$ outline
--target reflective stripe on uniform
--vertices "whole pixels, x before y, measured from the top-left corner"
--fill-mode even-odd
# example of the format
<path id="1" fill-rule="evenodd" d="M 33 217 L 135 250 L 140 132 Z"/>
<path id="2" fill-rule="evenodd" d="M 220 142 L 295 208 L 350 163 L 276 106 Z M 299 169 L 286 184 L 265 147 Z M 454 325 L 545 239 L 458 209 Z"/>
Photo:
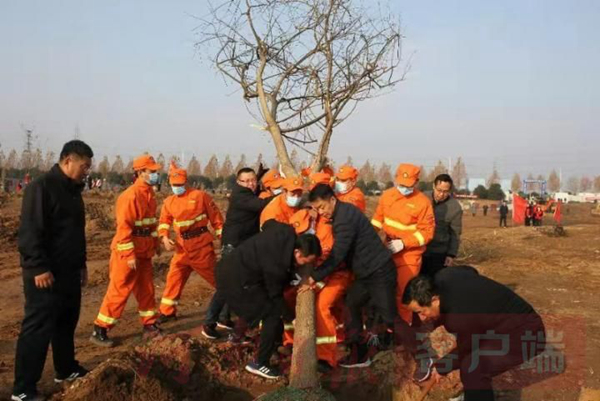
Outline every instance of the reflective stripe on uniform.
<path id="1" fill-rule="evenodd" d="M 170 225 L 165 223 L 158 225 L 158 229 L 159 231 L 162 230 L 168 230 L 170 229 Z"/>
<path id="2" fill-rule="evenodd" d="M 151 225 L 156 223 L 158 219 L 154 218 L 143 218 L 145 219 L 135 221 L 134 224 L 136 226 Z"/>
<path id="3" fill-rule="evenodd" d="M 316 343 L 317 345 L 322 344 L 333 344 L 337 343 L 337 337 L 335 336 L 330 336 L 328 337 L 316 337 Z"/>
<path id="4" fill-rule="evenodd" d="M 284 330 L 289 331 L 293 331 L 294 329 L 294 324 L 290 323 L 286 323 L 288 324 L 284 324 Z"/>
<path id="5" fill-rule="evenodd" d="M 418 231 L 417 231 L 414 233 L 413 234 L 416 238 L 417 239 L 420 246 L 424 246 L 425 244 L 425 239 L 422 234 Z"/>
<path id="6" fill-rule="evenodd" d="M 99 313 L 97 317 L 98 320 L 108 324 L 113 325 L 117 323 L 117 319 L 106 316 L 101 313 Z"/>
<path id="7" fill-rule="evenodd" d="M 166 298 L 161 298 L 161 303 L 167 305 L 173 306 L 178 305 L 178 301 L 177 300 L 173 300 Z"/>
<path id="8" fill-rule="evenodd" d="M 380 221 L 373 219 L 372 218 L 371 223 L 372 225 L 380 229 L 384 226 L 383 225 Z"/>
<path id="9" fill-rule="evenodd" d="M 384 220 L 384 223 L 389 226 L 396 229 L 403 231 L 410 231 L 418 229 L 416 224 L 410 225 L 405 225 L 401 223 L 386 217 Z"/>
<path id="10" fill-rule="evenodd" d="M 174 226 L 179 227 L 188 227 L 194 224 L 207 218 L 206 214 L 202 214 L 191 220 L 175 221 L 174 222 Z"/>
<path id="11" fill-rule="evenodd" d="M 219 229 L 215 230 L 215 235 L 217 235 L 217 236 L 221 235 L 223 230 L 222 229 Z"/>
<path id="12" fill-rule="evenodd" d="M 151 310 L 149 311 L 139 311 L 139 315 L 142 317 L 151 317 L 155 315 L 155 311 Z"/>
<path id="13" fill-rule="evenodd" d="M 125 251 L 134 249 L 134 243 L 132 242 L 127 242 L 129 243 L 117 244 L 117 250 L 120 251 Z"/>
<path id="14" fill-rule="evenodd" d="M 151 236 L 156 238 L 158 237 L 158 233 L 157 231 L 153 231 L 151 234 Z"/>

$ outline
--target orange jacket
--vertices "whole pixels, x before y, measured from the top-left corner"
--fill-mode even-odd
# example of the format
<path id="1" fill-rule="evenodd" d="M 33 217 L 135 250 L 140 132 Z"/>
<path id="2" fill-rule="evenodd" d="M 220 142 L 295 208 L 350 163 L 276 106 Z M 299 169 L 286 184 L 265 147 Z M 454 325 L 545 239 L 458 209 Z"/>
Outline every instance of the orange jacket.
<path id="1" fill-rule="evenodd" d="M 293 208 L 287 205 L 286 200 L 286 194 L 280 194 L 273 199 L 263 210 L 260 216 L 260 226 L 262 227 L 265 222 L 269 220 L 274 219 L 279 222 L 286 224 L 290 224 L 290 219 L 293 215 L 293 214 L 299 210 L 298 208 Z"/>
<path id="2" fill-rule="evenodd" d="M 364 213 L 366 212 L 366 202 L 365 197 L 363 193 L 356 185 L 353 189 L 344 194 L 337 194 L 338 200 L 352 204 L 358 208 Z"/>
<path id="3" fill-rule="evenodd" d="M 421 255 L 425 250 L 425 245 L 432 240 L 435 229 L 435 222 L 433 208 L 431 202 L 424 194 L 417 190 L 412 194 L 405 197 L 395 188 L 390 188 L 383 193 L 380 199 L 371 223 L 378 229 L 383 229 L 389 239 L 400 239 L 403 241 L 405 248 L 400 254 L 411 254 Z"/>
<path id="4" fill-rule="evenodd" d="M 223 217 L 218 207 L 210 195 L 200 190 L 196 189 L 188 188 L 185 193 L 181 196 L 172 195 L 166 198 L 162 207 L 159 221 L 158 232 L 159 237 L 168 236 L 171 225 L 176 235 L 176 239 L 177 247 L 187 252 L 193 251 L 212 243 L 214 238 L 208 231 L 204 234 L 184 240 L 180 234 L 197 230 L 210 224 L 217 237 L 221 236 L 223 225 Z"/>
<path id="5" fill-rule="evenodd" d="M 269 190 L 265 190 L 261 192 L 260 191 L 259 198 L 262 199 L 266 199 L 274 195 Z"/>
<path id="6" fill-rule="evenodd" d="M 115 210 L 116 216 L 116 232 L 111 245 L 111 249 L 117 252 L 120 256 L 129 260 L 136 258 L 151 258 L 155 253 L 156 247 L 158 243 L 156 211 L 157 208 L 154 191 L 144 180 L 139 178 L 117 198 Z"/>

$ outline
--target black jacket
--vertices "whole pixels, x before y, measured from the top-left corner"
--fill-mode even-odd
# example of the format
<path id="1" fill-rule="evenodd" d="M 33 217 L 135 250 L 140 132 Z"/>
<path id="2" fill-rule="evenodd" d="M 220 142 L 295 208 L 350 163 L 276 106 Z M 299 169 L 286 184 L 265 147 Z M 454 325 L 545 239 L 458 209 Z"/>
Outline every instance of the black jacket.
<path id="1" fill-rule="evenodd" d="M 295 229 L 289 225 L 280 223 L 274 220 L 269 220 L 263 226 L 263 231 L 244 242 L 221 260 L 216 270 L 217 289 L 225 295 L 229 303 L 252 303 L 253 299 L 238 299 L 242 294 L 243 289 L 255 288 L 260 287 L 266 292 L 270 300 L 284 311 L 283 293 L 284 289 L 292 279 L 292 273 L 294 266 L 294 259 L 293 254 L 296 238 Z"/>
<path id="2" fill-rule="evenodd" d="M 84 184 L 79 184 L 67 177 L 62 171 L 58 165 L 54 165 L 51 170 L 30 183 L 26 188 L 22 204 L 21 220 L 18 237 L 18 245 L 21 263 L 25 277 L 32 277 L 50 271 L 55 274 L 76 271 L 86 267 L 85 210 L 81 193 Z"/>
<path id="3" fill-rule="evenodd" d="M 499 209 L 500 216 L 505 217 L 508 215 L 509 210 L 507 205 L 503 204 L 502 204 Z"/>
<path id="4" fill-rule="evenodd" d="M 464 355 L 470 352 L 476 335 L 483 336 L 489 331 L 499 334 L 521 333 L 524 327 L 538 327 L 543 330 L 541 319 L 530 304 L 506 286 L 479 274 L 474 268 L 467 266 L 446 267 L 434 276 L 434 283 L 439 293 L 441 318 L 438 324 L 442 324 L 448 332 L 456 334 L 459 355 Z"/>
<path id="5" fill-rule="evenodd" d="M 334 244 L 328 259 L 312 274 L 314 280 L 321 281 L 330 274 L 343 262 L 353 271 L 357 279 L 364 278 L 370 275 L 389 263 L 393 264 L 391 257 L 391 253 L 383 243 L 367 217 L 355 206 L 345 202 L 337 201 L 332 217 Z"/>
<path id="6" fill-rule="evenodd" d="M 260 214 L 265 207 L 273 198 L 261 199 L 253 192 L 249 189 L 236 184 L 233 189 L 230 199 L 229 207 L 227 211 L 226 218 L 223 229 L 222 243 L 225 245 L 231 245 L 236 247 L 244 241 L 259 232 L 260 228 L 259 222 Z"/>

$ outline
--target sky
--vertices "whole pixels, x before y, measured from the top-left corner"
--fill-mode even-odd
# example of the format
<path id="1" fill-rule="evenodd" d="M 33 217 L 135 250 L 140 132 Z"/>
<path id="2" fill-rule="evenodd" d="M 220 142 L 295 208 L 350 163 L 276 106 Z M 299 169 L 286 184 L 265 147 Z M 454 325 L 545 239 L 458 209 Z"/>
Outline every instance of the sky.
<path id="1" fill-rule="evenodd" d="M 361 103 L 349 120 L 335 131 L 329 155 L 341 163 L 350 155 L 359 166 L 368 159 L 375 164 L 409 162 L 430 167 L 440 158 L 446 163 L 462 156 L 470 177 L 486 177 L 495 166 L 505 179 L 516 173 L 548 174 L 551 169 L 561 169 L 564 177 L 576 175 L 600 175 L 600 77 L 600 1 L 514 0 L 493 1 L 469 0 L 391 0 L 392 11 L 400 16 L 403 28 L 403 57 L 412 64 L 405 81 L 398 85 L 393 93 Z M 0 0 L 0 144 L 4 150 L 23 147 L 22 127 L 34 129 L 37 147 L 56 151 L 77 132 L 100 157 L 119 154 L 126 158 L 145 152 L 183 155 L 186 160 L 195 154 L 203 165 L 213 153 L 221 159 L 229 153 L 235 161 L 243 152 L 252 160 L 261 152 L 270 160 L 275 154 L 269 136 L 251 126 L 256 123 L 248 113 L 238 92 L 224 81 L 194 48 L 199 17 L 207 14 L 206 0 L 111 0 L 93 1 L 59 0 Z"/>

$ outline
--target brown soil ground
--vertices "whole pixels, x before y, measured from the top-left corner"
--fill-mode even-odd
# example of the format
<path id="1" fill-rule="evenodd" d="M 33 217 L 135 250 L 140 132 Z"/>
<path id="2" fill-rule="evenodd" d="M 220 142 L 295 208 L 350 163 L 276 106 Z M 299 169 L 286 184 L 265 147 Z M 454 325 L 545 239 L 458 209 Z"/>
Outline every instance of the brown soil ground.
<path id="1" fill-rule="evenodd" d="M 581 387 L 600 389 L 600 297 L 594 295 L 600 287 L 600 218 L 590 216 L 591 205 L 567 205 L 562 213 L 566 236 L 555 236 L 551 227 L 540 229 L 521 227 L 497 228 L 498 216 L 491 212 L 487 217 L 464 215 L 464 227 L 462 261 L 476 266 L 482 273 L 510 286 L 527 299 L 544 315 L 546 325 L 553 330 L 555 348 L 560 349 L 566 360 L 566 372 L 528 381 L 530 385 L 519 394 L 508 391 L 505 399 L 570 401 L 577 400 Z M 141 326 L 135 312 L 135 300 L 130 301 L 119 324 L 111 333 L 118 346 L 109 350 L 94 346 L 87 341 L 106 288 L 109 247 L 113 227 L 112 209 L 115 199 L 113 194 L 85 194 L 88 213 L 88 266 L 91 284 L 84 291 L 80 322 L 76 335 L 77 357 L 88 370 L 102 365 L 94 374 L 98 375 L 109 374 L 101 379 L 108 384 L 117 377 L 130 375 L 133 385 L 139 385 L 135 371 L 147 346 L 140 339 Z M 186 333 L 183 342 L 193 339 L 192 365 L 206 365 L 202 371 L 192 370 L 190 378 L 207 386 L 194 385 L 198 393 L 189 394 L 189 387 L 173 399 L 207 399 L 248 400 L 286 384 L 283 380 L 275 383 L 253 378 L 241 369 L 252 350 L 233 350 L 226 344 L 209 345 L 199 335 L 199 330 L 212 290 L 198 275 L 192 275 L 179 306 L 179 319 L 163 326 L 166 333 Z M 0 198 L 0 277 L 3 299 L 0 316 L 0 399 L 8 399 L 12 385 L 14 364 L 14 349 L 23 313 L 23 295 L 16 240 L 21 198 L 13 196 Z M 381 386 L 381 382 L 346 372 L 324 377 L 324 385 L 332 391 L 337 399 L 384 399 L 390 395 L 375 397 L 371 390 Z M 54 399 L 62 399 L 61 388 L 53 383 L 52 359 L 49 355 L 39 389 L 45 394 L 56 394 Z M 171 255 L 164 254 L 155 259 L 156 297 L 160 298 Z M 377 378 L 381 370 L 402 369 L 406 364 L 395 356 L 383 355 L 373 369 Z M 144 399 L 151 393 L 155 398 L 171 384 L 159 381 L 148 382 Z M 70 395 L 63 399 L 102 399 L 103 389 L 87 389 L 89 397 L 79 398 Z M 442 393 L 433 391 L 430 400 L 441 400 L 449 394 L 450 380 Z M 119 366 L 110 366 L 109 358 L 119 360 Z M 212 388 L 203 395 L 210 398 L 201 398 L 201 388 Z M 160 379 L 165 375 L 159 369 L 153 377 Z M 224 210 L 226 203 L 225 199 L 217 199 Z M 369 199 L 371 211 L 377 199 Z M 508 384 L 517 380 L 512 376 L 507 378 Z"/>

